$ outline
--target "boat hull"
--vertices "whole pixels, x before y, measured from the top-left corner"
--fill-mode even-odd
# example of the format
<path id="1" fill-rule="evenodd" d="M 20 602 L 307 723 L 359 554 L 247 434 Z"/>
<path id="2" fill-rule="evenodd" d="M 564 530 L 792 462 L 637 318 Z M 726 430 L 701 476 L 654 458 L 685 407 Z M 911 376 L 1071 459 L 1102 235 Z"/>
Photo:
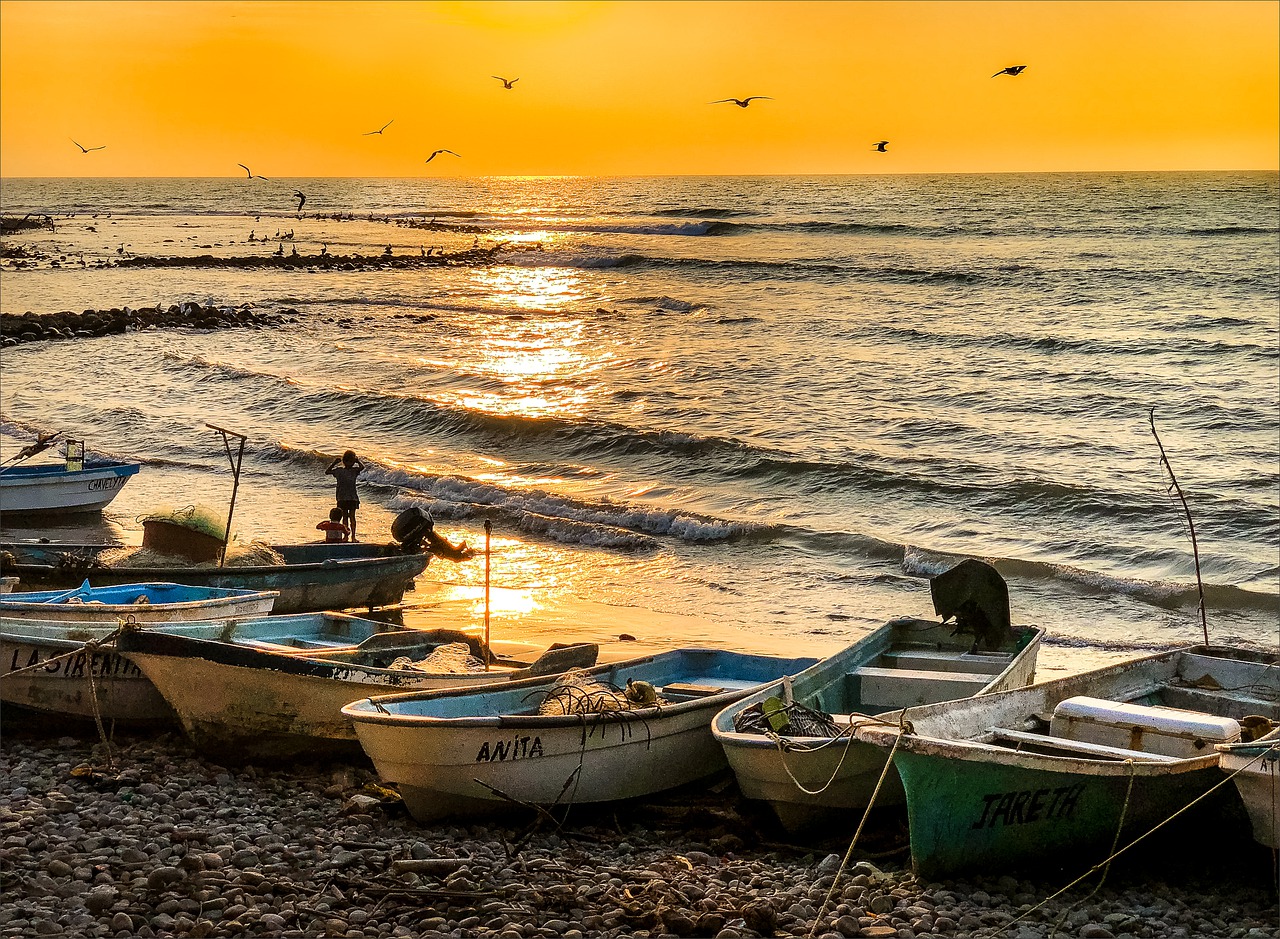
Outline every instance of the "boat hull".
<path id="1" fill-rule="evenodd" d="M 271 612 L 277 595 L 274 591 L 214 590 L 200 599 L 185 599 L 170 601 L 168 597 L 189 596 L 202 592 L 197 588 L 163 583 L 142 584 L 135 581 L 126 586 L 136 587 L 136 595 L 146 598 L 147 602 L 102 602 L 103 590 L 76 591 L 79 602 L 54 602 L 58 594 L 47 592 L 9 593 L 0 598 L 0 631 L 7 620 L 48 621 L 55 620 L 81 624 L 97 624 L 114 626 L 123 618 L 139 623 L 190 622 L 229 617 L 265 616 Z M 125 599 L 121 596 L 106 596 L 107 601 Z M 133 592 L 112 590 L 111 595 Z"/>
<path id="2" fill-rule="evenodd" d="M 16 466 L 0 472 L 0 515 L 39 515 L 99 512 L 116 497 L 130 478 L 140 470 L 141 463 L 112 463 L 87 464 L 82 470 L 68 470 L 59 465 Z"/>
<path id="3" fill-rule="evenodd" d="M 428 553 L 407 554 L 392 546 L 355 544 L 330 547 L 320 545 L 274 546 L 285 558 L 286 564 L 219 567 L 184 566 L 109 568 L 94 564 L 92 556 L 75 556 L 68 552 L 57 555 L 49 549 L 34 557 L 29 554 L 12 563 L 5 562 L 4 572 L 18 575 L 24 584 L 49 587 L 73 587 L 87 579 L 94 587 L 150 580 L 208 587 L 233 587 L 278 592 L 272 612 L 284 614 L 389 606 L 400 602 L 405 592 L 411 589 L 415 578 L 426 569 L 432 556 Z"/>
<path id="4" fill-rule="evenodd" d="M 360 742 L 384 780 L 397 784 L 410 812 L 421 822 L 449 816 L 487 815 L 529 804 L 550 805 L 609 802 L 646 796 L 702 779 L 727 768 L 724 752 L 710 731 L 711 716 L 763 684 L 812 665 L 814 659 L 783 659 L 690 648 L 588 670 L 595 677 L 623 689 L 631 678 L 651 683 L 668 703 L 634 710 L 562 715 L 537 715 L 536 704 L 553 687 L 549 681 L 515 681 L 504 687 L 391 696 L 354 702 L 342 710 L 353 719 Z"/>
<path id="5" fill-rule="evenodd" d="M 954 671 L 944 672 L 903 671 L 904 676 L 915 676 L 915 685 L 907 677 L 896 687 L 891 676 L 884 680 L 890 695 L 901 695 L 897 703 L 903 706 L 956 697 L 961 683 L 948 683 L 945 676 L 978 667 L 965 661 L 978 658 L 983 668 L 996 668 L 985 685 L 973 688 L 979 695 L 1030 685 L 1043 632 L 1037 629 L 1022 649 L 1008 655 L 1002 668 L 988 661 L 995 657 L 966 654 L 968 643 L 963 636 L 952 640 L 950 627 L 919 620 L 894 621 L 790 680 L 793 694 L 797 702 L 809 703 L 809 698 L 828 696 L 828 706 L 838 713 L 837 725 L 851 727 L 843 737 L 790 737 L 773 739 L 759 734 L 736 732 L 733 721 L 742 711 L 771 697 L 783 696 L 782 683 L 773 683 L 723 710 L 714 719 L 713 732 L 724 749 L 744 797 L 767 802 L 782 825 L 790 832 L 804 834 L 841 820 L 851 811 L 863 811 L 873 801 L 877 808 L 904 805 L 906 796 L 895 768 L 886 769 L 887 754 L 877 746 L 857 740 L 853 732 L 864 718 L 844 714 L 848 702 L 839 702 L 830 687 L 871 663 L 904 648 L 903 631 L 910 629 L 916 644 L 950 651 L 952 657 L 940 662 Z M 898 711 L 880 713 L 878 720 L 896 721 Z"/>
<path id="6" fill-rule="evenodd" d="M 134 724 L 167 724 L 175 721 L 175 715 L 163 697 L 135 663 L 113 649 L 88 649 L 82 640 L 23 636 L 0 630 L 0 701 L 6 710 L 14 708 L 47 718 L 116 721 Z"/>
<path id="7" fill-rule="evenodd" d="M 1238 745 L 1230 748 L 1221 748 L 1220 767 L 1223 772 L 1230 774 L 1248 813 L 1255 840 L 1261 844 L 1274 850 L 1280 848 L 1280 730 L 1276 730 L 1249 746 Z"/>
<path id="8" fill-rule="evenodd" d="M 344 705 L 366 696 L 420 690 L 491 684 L 525 672 L 497 665 L 489 672 L 433 673 L 357 665 L 296 655 L 288 656 L 242 647 L 230 642 L 211 642 L 158 633 L 142 633 L 122 637 L 120 644 L 126 655 L 141 668 L 172 708 L 196 749 L 223 762 L 234 763 L 363 756 L 351 722 L 341 711 Z M 522 643 L 494 643 L 495 654 L 527 652 L 536 648 Z M 589 664 L 594 664 L 596 648 L 591 648 Z M 423 643 L 433 634 L 421 633 Z"/>
<path id="9" fill-rule="evenodd" d="M 913 865 L 918 876 L 931 879 L 1010 870 L 1086 870 L 1167 820 L 1177 819 L 1185 831 L 1194 831 L 1190 816 L 1205 818 L 1200 831 L 1221 829 L 1225 811 L 1240 808 L 1233 788 L 1223 785 L 1212 734 L 1239 735 L 1238 721 L 1253 713 L 1280 720 L 1280 655 L 1230 648 L 1193 647 L 1155 655 L 1026 688 L 906 711 L 904 727 L 863 725 L 858 738 L 891 752 L 906 793 Z"/>

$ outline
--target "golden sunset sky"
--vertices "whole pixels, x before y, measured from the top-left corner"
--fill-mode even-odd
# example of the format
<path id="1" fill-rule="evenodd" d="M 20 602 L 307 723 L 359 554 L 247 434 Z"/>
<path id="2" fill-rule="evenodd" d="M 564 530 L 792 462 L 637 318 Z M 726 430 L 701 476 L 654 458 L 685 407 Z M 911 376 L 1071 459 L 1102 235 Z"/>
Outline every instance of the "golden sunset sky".
<path id="1" fill-rule="evenodd" d="M 236 176 L 242 162 L 264 177 L 370 177 L 536 175 L 832 174 L 965 172 L 1279 169 L 1280 156 L 1280 4 L 1273 2 L 140 2 L 40 2 L 0 1 L 0 173 L 4 176 Z M 744 109 L 711 100 L 769 95 Z M 991 74 L 1017 63 L 1028 68 L 1018 77 Z M 462 159 L 445 154 L 423 163 L 438 148 L 454 149 Z M 491 75 L 520 79 L 509 91 Z M 883 155 L 871 149 L 882 138 L 891 142 Z M 71 141 L 104 149 L 82 154 Z M 365 135 L 391 121 L 382 135 Z"/>

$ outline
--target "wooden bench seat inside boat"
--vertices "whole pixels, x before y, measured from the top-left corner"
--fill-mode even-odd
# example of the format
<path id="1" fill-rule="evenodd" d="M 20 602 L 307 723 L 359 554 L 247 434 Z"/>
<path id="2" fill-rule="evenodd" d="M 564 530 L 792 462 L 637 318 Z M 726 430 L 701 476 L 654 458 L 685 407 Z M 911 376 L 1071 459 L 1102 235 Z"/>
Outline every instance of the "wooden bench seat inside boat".
<path id="1" fill-rule="evenodd" d="M 689 700 L 707 697 L 725 692 L 726 687 L 707 684 L 686 682 L 672 682 L 660 688 L 660 694 L 670 700 Z"/>
<path id="2" fill-rule="evenodd" d="M 1117 760 L 1132 760 L 1136 762 L 1176 762 L 1179 757 L 1090 743 L 1082 741 L 1002 728 L 992 728 L 989 732 L 993 739 L 999 741 L 1033 748 L 1037 751 L 1049 751 L 1048 755 L 1056 755 L 1054 751 L 1080 756 Z"/>
<path id="3" fill-rule="evenodd" d="M 1013 653 L 948 654 L 932 650 L 892 649 L 880 656 L 877 665 L 886 667 L 922 670 L 979 673 L 996 676 L 1008 668 Z"/>
<path id="4" fill-rule="evenodd" d="M 339 642 L 315 639 L 293 639 L 286 641 L 275 641 L 260 639 L 240 639 L 237 644 L 259 650 L 277 653 L 294 654 L 323 651 L 353 650 L 356 646 L 349 642 Z"/>
<path id="5" fill-rule="evenodd" d="M 937 670 L 862 666 L 846 674 L 850 700 L 859 702 L 863 710 L 881 711 L 910 706 L 943 702 L 973 696 L 992 681 L 991 674 Z"/>

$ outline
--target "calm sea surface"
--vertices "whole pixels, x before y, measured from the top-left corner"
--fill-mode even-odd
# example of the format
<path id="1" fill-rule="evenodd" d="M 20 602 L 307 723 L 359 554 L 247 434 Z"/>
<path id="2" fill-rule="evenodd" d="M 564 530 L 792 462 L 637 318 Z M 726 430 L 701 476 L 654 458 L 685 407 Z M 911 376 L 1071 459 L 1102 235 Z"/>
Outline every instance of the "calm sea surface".
<path id="1" fill-rule="evenodd" d="M 1193 551 L 1180 506 L 1169 494 L 1148 412 L 1192 508 L 1213 641 L 1273 648 L 1280 642 L 1280 202 L 1275 173 L 856 177 L 411 180 L 310 179 L 4 180 L 3 212 L 53 214 L 57 228 L 5 238 L 63 262 L 2 271 L 0 309 L 12 313 L 203 303 L 297 312 L 298 323 L 271 330 L 160 331 L 5 348 L 0 376 L 0 456 L 8 458 L 38 430 L 87 438 L 90 451 L 147 464 L 97 525 L 60 535 L 139 540 L 139 514 L 197 503 L 224 512 L 232 479 L 214 423 L 249 437 L 234 526 L 241 539 L 312 540 L 334 497 L 324 466 L 349 447 L 366 462 L 360 519 L 365 539 L 384 538 L 396 512 L 420 504 L 452 538 L 481 543 L 483 520 L 494 522 L 494 576 L 510 606 L 532 608 L 562 594 L 642 616 L 645 610 L 683 614 L 794 641 L 853 639 L 896 614 L 932 615 L 925 578 L 967 555 L 992 560 L 1009 580 L 1014 621 L 1046 626 L 1052 648 L 1083 663 L 1198 639 Z M 503 243 L 490 264 L 393 269 L 354 263 L 325 271 L 235 267 L 215 259 L 297 253 L 380 258 Z M 434 562 L 422 579 L 469 589 L 483 580 L 483 564 Z M 123 256 L 211 256 L 195 267 L 114 267 Z M 307 195 L 301 218 L 292 190 Z"/>

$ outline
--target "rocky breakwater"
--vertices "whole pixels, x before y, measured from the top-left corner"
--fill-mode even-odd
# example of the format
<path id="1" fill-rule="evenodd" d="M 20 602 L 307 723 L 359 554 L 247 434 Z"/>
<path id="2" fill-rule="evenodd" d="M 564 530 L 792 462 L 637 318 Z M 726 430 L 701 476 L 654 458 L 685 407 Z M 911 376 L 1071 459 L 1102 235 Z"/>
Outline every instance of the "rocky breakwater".
<path id="1" fill-rule="evenodd" d="M 206 305 L 190 301 L 163 309 L 158 307 L 88 310 L 78 313 L 35 314 L 30 312 L 19 314 L 0 313 L 0 341 L 5 347 L 27 342 L 93 337 L 154 328 L 180 328 L 217 329 L 234 327 L 247 328 L 268 328 L 297 320 L 297 311 L 292 309 L 271 313 L 260 313 L 245 305 L 237 307 Z"/>
<path id="2" fill-rule="evenodd" d="M 1011 939 L 1210 936 L 1256 939 L 1275 935 L 1277 911 L 1268 867 L 1241 878 L 1229 855 L 1204 861 L 1201 880 L 1174 883 L 1114 868 L 1100 889 L 1088 884 L 1045 904 L 1059 885 L 1010 878 L 922 885 L 898 862 L 854 860 L 833 889 L 842 856 L 769 843 L 736 806 L 732 788 L 595 811 L 576 806 L 561 829 L 527 814 L 506 825 L 417 825 L 362 766 L 227 769 L 204 761 L 177 734 L 115 739 L 109 769 L 102 745 L 87 737 L 35 737 L 6 733 L 0 758 L 0 936 L 157 937 L 453 937 L 457 939 L 580 939 L 587 936 L 828 937 L 999 937 Z"/>

